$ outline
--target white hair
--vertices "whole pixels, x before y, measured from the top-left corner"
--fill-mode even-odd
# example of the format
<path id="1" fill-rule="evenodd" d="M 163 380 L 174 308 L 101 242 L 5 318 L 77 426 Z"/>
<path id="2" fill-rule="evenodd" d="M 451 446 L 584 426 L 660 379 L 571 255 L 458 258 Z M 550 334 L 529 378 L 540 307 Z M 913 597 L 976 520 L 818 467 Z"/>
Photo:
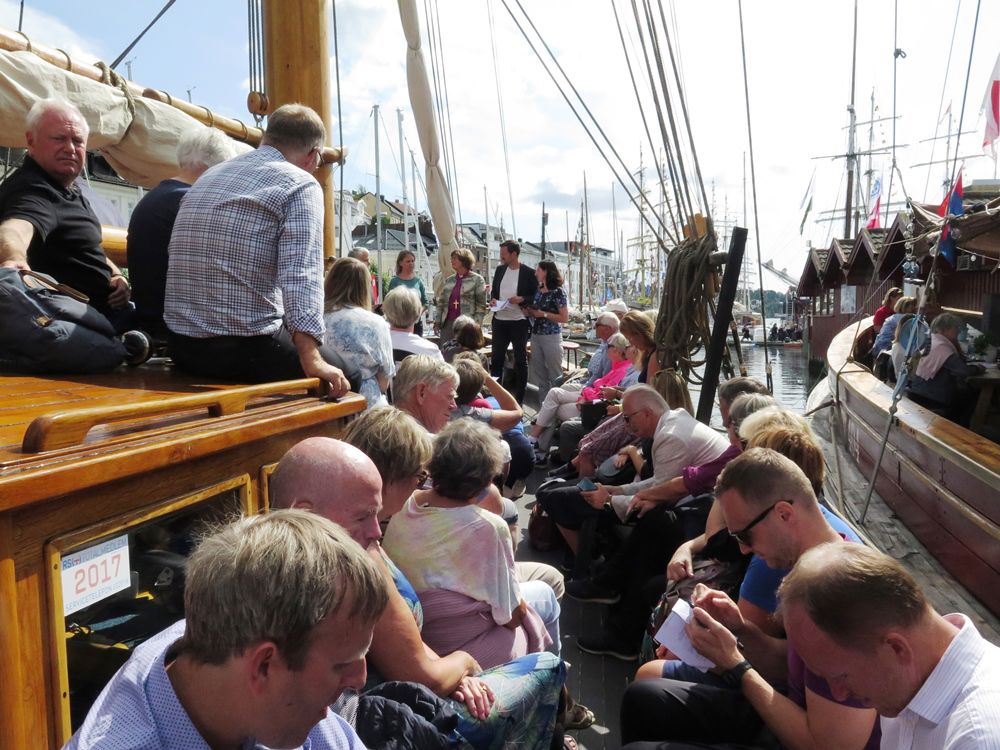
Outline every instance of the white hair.
<path id="1" fill-rule="evenodd" d="M 598 315 L 595 321 L 595 326 L 599 324 L 607 325 L 617 331 L 621 325 L 618 317 L 614 312 L 606 311 Z"/>
<path id="2" fill-rule="evenodd" d="M 206 169 L 217 164 L 228 160 L 237 154 L 232 142 L 225 134 L 213 127 L 204 126 L 194 128 L 183 133 L 179 140 L 176 154 L 179 165 L 183 170 L 196 169 Z"/>
<path id="3" fill-rule="evenodd" d="M 71 114 L 77 117 L 83 125 L 85 132 L 89 134 L 89 125 L 80 110 L 73 104 L 67 100 L 59 97 L 52 97 L 36 101 L 29 110 L 26 119 L 26 127 L 29 132 L 34 132 L 42 118 L 51 111 L 65 114 Z"/>

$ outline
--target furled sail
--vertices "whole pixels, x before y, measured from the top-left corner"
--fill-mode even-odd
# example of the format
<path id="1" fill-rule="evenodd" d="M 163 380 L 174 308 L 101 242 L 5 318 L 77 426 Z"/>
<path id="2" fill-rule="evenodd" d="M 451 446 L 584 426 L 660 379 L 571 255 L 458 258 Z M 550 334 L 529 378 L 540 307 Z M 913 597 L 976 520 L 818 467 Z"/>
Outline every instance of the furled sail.
<path id="1" fill-rule="evenodd" d="M 398 0 L 401 21 L 408 48 L 406 60 L 409 96 L 426 168 L 426 185 L 429 209 L 440 244 L 438 262 L 441 273 L 446 276 L 452 273 L 450 265 L 450 255 L 457 247 L 455 236 L 455 223 L 452 199 L 440 165 L 441 153 L 431 91 L 421 43 L 419 20 L 415 0 Z"/>
<path id="2" fill-rule="evenodd" d="M 99 150 L 119 175 L 130 182 L 149 188 L 177 173 L 176 149 L 178 140 L 185 131 L 204 126 L 188 115 L 167 104 L 139 96 L 128 99 L 121 89 L 98 82 L 59 68 L 28 52 L 0 51 L 0 146 L 25 147 L 25 118 L 30 107 L 38 100 L 55 96 L 69 100 L 81 110 L 90 127 L 88 149 Z M 238 149 L 250 149 L 249 145 L 233 142 Z"/>

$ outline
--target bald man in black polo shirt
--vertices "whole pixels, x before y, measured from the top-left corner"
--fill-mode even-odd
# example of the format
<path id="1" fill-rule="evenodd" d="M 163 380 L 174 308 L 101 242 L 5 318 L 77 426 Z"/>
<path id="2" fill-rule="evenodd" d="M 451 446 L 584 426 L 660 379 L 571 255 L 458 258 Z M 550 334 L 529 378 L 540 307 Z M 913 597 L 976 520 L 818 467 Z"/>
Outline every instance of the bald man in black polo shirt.
<path id="1" fill-rule="evenodd" d="M 128 327 L 130 289 L 126 279 L 101 248 L 101 227 L 88 201 L 73 184 L 84 167 L 89 128 L 81 113 L 70 103 L 54 99 L 38 101 L 29 112 L 27 119 L 27 154 L 22 165 L 0 187 L 0 266 L 27 269 L 46 274 L 86 295 L 91 305 L 107 317 L 120 333 Z"/>

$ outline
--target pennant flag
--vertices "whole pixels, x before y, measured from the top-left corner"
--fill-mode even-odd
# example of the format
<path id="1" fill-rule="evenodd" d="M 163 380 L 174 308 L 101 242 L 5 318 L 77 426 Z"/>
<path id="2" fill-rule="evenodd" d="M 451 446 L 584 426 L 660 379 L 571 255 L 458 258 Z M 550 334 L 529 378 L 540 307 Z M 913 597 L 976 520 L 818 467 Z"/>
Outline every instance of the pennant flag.
<path id="1" fill-rule="evenodd" d="M 996 149 L 995 142 L 1000 135 L 1000 55 L 998 55 L 987 89 L 983 105 L 986 115 L 986 121 L 983 145 L 983 149 L 992 155 L 996 160 Z"/>
<path id="2" fill-rule="evenodd" d="M 876 176 L 872 186 L 869 201 L 869 212 L 866 224 L 866 228 L 877 228 L 881 227 L 880 218 L 880 203 L 882 182 L 880 176 Z"/>
<path id="3" fill-rule="evenodd" d="M 805 209 L 800 224 L 800 235 L 802 235 L 804 231 L 804 227 L 812 207 L 813 189 L 815 174 L 815 168 L 808 184 L 807 190 L 800 204 L 800 210 Z"/>
<path id="4" fill-rule="evenodd" d="M 939 215 L 945 218 L 939 243 L 939 254 L 955 268 L 956 262 L 956 248 L 954 239 L 952 235 L 949 218 L 960 216 L 964 214 L 963 199 L 962 172 L 960 168 L 954 188 L 947 194 L 939 209 Z"/>
<path id="5" fill-rule="evenodd" d="M 942 114 L 938 122 L 938 126 L 949 116 L 951 112 L 952 103 L 951 100 L 945 110 Z"/>

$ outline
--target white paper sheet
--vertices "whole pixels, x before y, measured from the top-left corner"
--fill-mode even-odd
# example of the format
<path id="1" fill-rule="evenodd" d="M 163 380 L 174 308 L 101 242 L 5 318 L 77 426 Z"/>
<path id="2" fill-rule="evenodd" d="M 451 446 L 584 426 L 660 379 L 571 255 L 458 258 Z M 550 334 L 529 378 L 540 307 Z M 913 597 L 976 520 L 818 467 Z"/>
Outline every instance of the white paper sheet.
<path id="1" fill-rule="evenodd" d="M 677 599 L 669 615 L 655 635 L 655 639 L 666 647 L 684 662 L 704 672 L 716 666 L 711 660 L 698 653 L 691 643 L 685 630 L 685 626 L 693 617 L 692 607 L 684 599 Z"/>

